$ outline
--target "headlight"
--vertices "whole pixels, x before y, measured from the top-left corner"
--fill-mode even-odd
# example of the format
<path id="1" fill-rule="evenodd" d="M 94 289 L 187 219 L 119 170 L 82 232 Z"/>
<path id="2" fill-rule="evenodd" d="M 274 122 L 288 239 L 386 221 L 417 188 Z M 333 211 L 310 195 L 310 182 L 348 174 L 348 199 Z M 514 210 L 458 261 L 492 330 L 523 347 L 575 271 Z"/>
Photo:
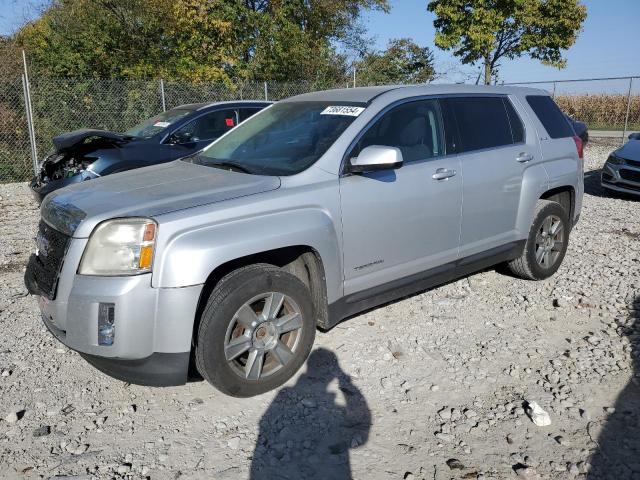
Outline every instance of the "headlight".
<path id="1" fill-rule="evenodd" d="M 157 226 L 153 220 L 146 218 L 124 218 L 105 221 L 98 225 L 92 233 L 86 247 L 78 270 L 78 274 L 110 276 L 133 275 L 150 272 L 152 267 Z"/>
<path id="2" fill-rule="evenodd" d="M 624 163 L 623 159 L 620 158 L 613 154 L 612 154 L 608 157 L 607 162 L 607 163 L 615 165 L 619 165 Z"/>

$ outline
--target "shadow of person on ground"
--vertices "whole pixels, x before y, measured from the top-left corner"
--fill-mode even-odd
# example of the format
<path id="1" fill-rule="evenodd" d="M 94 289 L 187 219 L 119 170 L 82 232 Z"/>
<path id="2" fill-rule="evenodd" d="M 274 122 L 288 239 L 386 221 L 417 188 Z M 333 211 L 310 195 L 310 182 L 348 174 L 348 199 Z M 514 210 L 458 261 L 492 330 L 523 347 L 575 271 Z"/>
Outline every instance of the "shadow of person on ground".
<path id="1" fill-rule="evenodd" d="M 307 363 L 307 369 L 294 386 L 281 389 L 261 419 L 259 426 L 259 434 L 253 455 L 250 473 L 250 480 L 295 479 L 328 479 L 339 480 L 352 478 L 349 451 L 367 442 L 371 423 L 371 413 L 364 397 L 345 372 L 340 369 L 336 354 L 321 347 L 312 352 Z"/>
<path id="2" fill-rule="evenodd" d="M 640 296 L 637 296 L 633 304 L 634 308 L 625 325 L 622 327 L 632 349 L 633 361 L 633 368 L 632 377 L 630 381 L 618 397 L 615 404 L 615 411 L 609 415 L 597 439 L 597 447 L 590 460 L 592 467 L 588 475 L 588 480 L 623 480 L 640 479 L 640 321 L 638 317 L 640 310 Z"/>

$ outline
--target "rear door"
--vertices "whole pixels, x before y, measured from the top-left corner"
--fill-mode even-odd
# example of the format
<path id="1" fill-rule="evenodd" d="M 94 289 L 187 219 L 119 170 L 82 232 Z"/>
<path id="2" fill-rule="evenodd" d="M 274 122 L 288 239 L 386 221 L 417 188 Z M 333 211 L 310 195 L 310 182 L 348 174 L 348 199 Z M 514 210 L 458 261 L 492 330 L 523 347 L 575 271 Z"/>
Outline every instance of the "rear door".
<path id="1" fill-rule="evenodd" d="M 459 153 L 463 178 L 463 195 L 460 258 L 466 257 L 519 240 L 522 235 L 517 232 L 516 225 L 524 170 L 534 161 L 538 152 L 534 135 L 526 137 L 523 123 L 507 96 L 487 95 L 486 96 L 454 97 L 447 99 L 448 110 L 455 118 L 458 129 L 457 149 Z"/>

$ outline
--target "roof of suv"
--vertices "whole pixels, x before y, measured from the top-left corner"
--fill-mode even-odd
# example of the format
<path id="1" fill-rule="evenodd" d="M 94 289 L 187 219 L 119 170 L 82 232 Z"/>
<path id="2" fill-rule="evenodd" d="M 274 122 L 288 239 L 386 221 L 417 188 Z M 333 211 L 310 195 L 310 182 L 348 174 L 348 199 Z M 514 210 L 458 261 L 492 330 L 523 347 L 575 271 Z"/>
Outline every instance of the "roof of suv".
<path id="1" fill-rule="evenodd" d="M 545 90 L 524 87 L 471 85 L 459 84 L 428 84 L 426 85 L 396 85 L 337 89 L 313 92 L 291 97 L 283 101 L 324 101 L 368 103 L 381 95 L 392 91 L 401 92 L 406 96 L 448 94 L 478 94 L 482 93 L 509 94 L 522 93 L 540 95 L 549 95 Z"/>

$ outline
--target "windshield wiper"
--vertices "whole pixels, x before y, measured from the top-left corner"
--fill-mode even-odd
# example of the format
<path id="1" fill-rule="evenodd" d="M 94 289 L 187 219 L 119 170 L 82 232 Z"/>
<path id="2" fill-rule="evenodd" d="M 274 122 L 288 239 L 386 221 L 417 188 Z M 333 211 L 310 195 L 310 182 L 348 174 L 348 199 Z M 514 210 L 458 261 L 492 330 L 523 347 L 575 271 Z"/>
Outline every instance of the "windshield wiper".
<path id="1" fill-rule="evenodd" d="M 250 169 L 244 166 L 234 162 L 226 161 L 218 161 L 214 162 L 206 162 L 205 165 L 224 169 L 228 169 L 234 171 L 238 171 L 242 173 L 253 174 L 254 172 Z"/>

